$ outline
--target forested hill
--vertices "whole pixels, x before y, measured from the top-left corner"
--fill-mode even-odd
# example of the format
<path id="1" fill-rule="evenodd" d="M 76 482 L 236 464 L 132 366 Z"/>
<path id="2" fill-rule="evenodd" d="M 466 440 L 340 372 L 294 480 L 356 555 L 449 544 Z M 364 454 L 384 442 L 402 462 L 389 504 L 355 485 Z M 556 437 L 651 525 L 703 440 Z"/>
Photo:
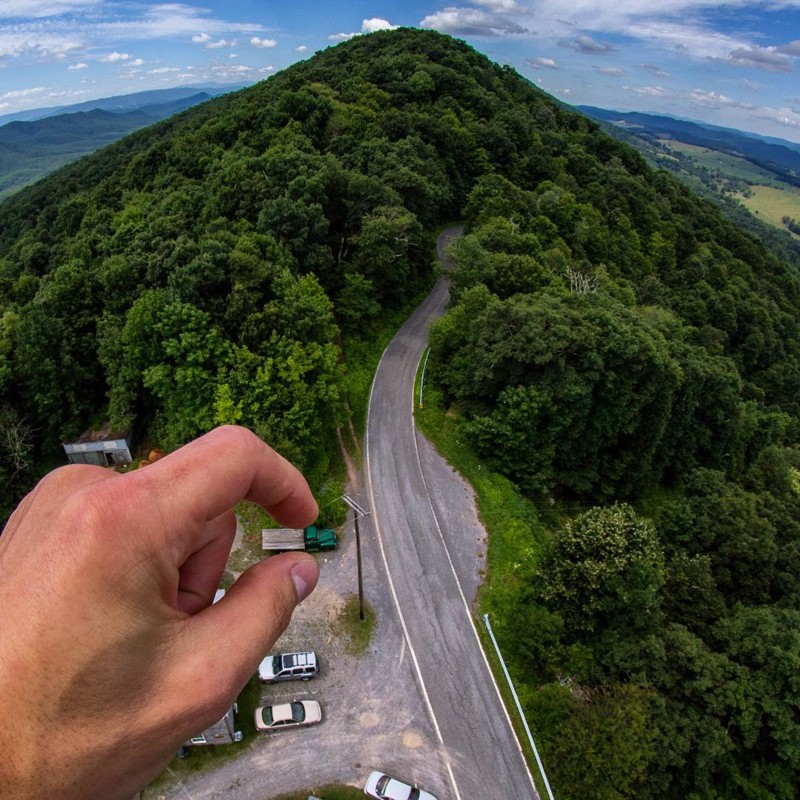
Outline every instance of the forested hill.
<path id="1" fill-rule="evenodd" d="M 106 417 L 118 428 L 133 423 L 140 438 L 170 449 L 218 423 L 238 422 L 254 429 L 297 463 L 319 488 L 336 445 L 335 427 L 347 419 L 350 387 L 341 342 L 373 337 L 376 324 L 414 299 L 432 282 L 433 231 L 443 222 L 466 218 L 469 232 L 454 250 L 453 308 L 432 333 L 431 373 L 470 445 L 531 499 L 596 507 L 556 530 L 544 555 L 519 531 L 520 552 L 489 601 L 560 798 L 796 797 L 800 767 L 800 576 L 800 280 L 797 273 L 664 173 L 653 172 L 636 152 L 601 132 L 597 124 L 561 106 L 510 69 L 495 65 L 463 43 L 430 31 L 402 29 L 355 37 L 246 90 L 224 96 L 127 137 L 0 203 L 0 483 L 6 512 L 67 437 Z"/>

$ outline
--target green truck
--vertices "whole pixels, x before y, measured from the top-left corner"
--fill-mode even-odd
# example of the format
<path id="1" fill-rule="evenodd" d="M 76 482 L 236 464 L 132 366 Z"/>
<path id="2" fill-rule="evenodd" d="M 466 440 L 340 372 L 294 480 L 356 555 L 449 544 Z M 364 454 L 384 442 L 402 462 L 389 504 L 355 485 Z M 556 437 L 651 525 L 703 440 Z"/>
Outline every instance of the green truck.
<path id="1" fill-rule="evenodd" d="M 303 529 L 278 528 L 274 529 L 262 529 L 262 549 L 271 551 L 304 550 L 311 552 L 324 552 L 336 550 L 338 545 L 335 530 L 320 528 L 314 524 Z"/>

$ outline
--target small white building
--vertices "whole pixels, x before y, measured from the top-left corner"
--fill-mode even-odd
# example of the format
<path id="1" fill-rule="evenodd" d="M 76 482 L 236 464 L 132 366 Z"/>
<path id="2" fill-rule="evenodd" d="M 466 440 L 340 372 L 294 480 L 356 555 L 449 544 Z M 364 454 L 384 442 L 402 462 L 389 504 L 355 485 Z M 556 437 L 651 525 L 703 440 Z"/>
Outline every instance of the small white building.
<path id="1" fill-rule="evenodd" d="M 69 463 L 91 464 L 106 467 L 123 466 L 131 463 L 133 459 L 130 450 L 130 430 L 113 432 L 107 423 L 99 429 L 85 431 L 75 442 L 62 443 Z"/>

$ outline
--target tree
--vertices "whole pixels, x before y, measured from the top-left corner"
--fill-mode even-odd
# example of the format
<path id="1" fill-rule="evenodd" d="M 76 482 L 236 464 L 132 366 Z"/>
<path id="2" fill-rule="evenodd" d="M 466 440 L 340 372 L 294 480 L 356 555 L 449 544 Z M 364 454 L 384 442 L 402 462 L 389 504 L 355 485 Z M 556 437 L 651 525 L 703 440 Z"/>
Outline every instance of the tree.
<path id="1" fill-rule="evenodd" d="M 641 634 L 654 629 L 660 624 L 661 610 L 660 590 L 664 582 L 664 556 L 652 523 L 636 514 L 632 507 L 623 504 L 609 507 L 595 507 L 575 518 L 558 530 L 540 568 L 541 598 L 562 616 L 568 630 L 578 637 L 593 637 L 610 628 Z"/>

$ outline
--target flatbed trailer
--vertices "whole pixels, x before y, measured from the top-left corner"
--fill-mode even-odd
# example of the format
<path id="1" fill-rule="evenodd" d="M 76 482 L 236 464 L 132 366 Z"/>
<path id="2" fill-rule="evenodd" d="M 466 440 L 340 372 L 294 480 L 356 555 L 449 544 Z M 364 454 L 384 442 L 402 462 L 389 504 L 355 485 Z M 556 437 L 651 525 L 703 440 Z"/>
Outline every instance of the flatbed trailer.
<path id="1" fill-rule="evenodd" d="M 338 545 L 336 534 L 332 529 L 323 529 L 313 525 L 303 529 L 281 528 L 272 529 L 266 528 L 262 530 L 262 549 L 274 551 L 303 550 L 310 552 L 320 552 L 336 550 Z"/>

